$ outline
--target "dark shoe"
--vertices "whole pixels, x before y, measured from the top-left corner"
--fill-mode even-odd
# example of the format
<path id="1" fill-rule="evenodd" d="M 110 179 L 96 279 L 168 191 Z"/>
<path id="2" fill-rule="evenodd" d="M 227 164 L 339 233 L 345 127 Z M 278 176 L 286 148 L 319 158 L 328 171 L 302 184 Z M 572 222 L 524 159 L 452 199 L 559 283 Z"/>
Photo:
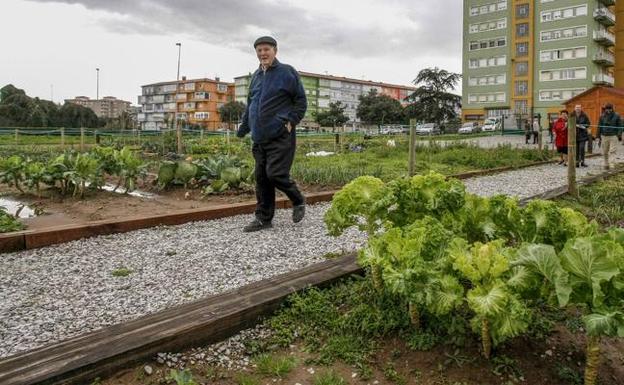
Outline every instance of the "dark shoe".
<path id="1" fill-rule="evenodd" d="M 302 221 L 305 215 L 305 203 L 303 204 L 294 206 L 293 208 L 292 219 L 294 223 L 298 223 Z"/>
<path id="2" fill-rule="evenodd" d="M 558 165 L 560 165 L 564 164 L 564 161 L 560 161 L 559 160 Z"/>
<path id="3" fill-rule="evenodd" d="M 263 222 L 256 218 L 242 229 L 245 232 L 254 232 L 259 231 L 265 229 L 272 228 L 272 223 L 270 222 Z"/>
<path id="4" fill-rule="evenodd" d="M 586 163 L 582 162 L 581 165 L 581 167 L 588 167 L 588 165 Z"/>
<path id="5" fill-rule="evenodd" d="M 578 162 L 576 165 L 576 168 L 579 168 L 580 166 L 580 165 Z"/>

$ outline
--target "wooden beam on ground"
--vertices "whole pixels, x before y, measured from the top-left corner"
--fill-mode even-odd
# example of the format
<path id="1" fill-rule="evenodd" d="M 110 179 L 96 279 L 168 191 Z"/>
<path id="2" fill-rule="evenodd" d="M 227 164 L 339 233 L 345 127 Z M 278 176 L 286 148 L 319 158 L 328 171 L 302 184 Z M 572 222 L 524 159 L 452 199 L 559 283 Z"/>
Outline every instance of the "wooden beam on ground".
<path id="1" fill-rule="evenodd" d="M 101 329 L 97 331 L 0 360 L 0 385 L 58 384 L 91 382 L 96 377 L 108 375 L 135 362 L 152 357 L 159 352 L 176 351 L 191 347 L 217 342 L 257 323 L 261 317 L 269 315 L 276 310 L 288 295 L 311 286 L 326 286 L 348 276 L 362 273 L 362 269 L 357 265 L 354 254 L 308 266 L 305 268 L 247 285 L 238 289 L 172 308 L 128 322 Z"/>

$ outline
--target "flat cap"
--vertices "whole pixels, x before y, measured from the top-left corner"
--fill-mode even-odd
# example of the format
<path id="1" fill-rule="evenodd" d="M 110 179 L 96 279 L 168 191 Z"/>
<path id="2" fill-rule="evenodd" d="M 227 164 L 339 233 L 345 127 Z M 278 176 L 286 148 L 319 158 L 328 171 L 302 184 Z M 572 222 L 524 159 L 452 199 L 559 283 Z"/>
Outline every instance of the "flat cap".
<path id="1" fill-rule="evenodd" d="M 613 109 L 613 104 L 611 103 L 606 103 L 605 108 L 606 109 Z"/>
<path id="2" fill-rule="evenodd" d="M 261 44 L 267 44 L 277 47 L 277 42 L 273 37 L 269 36 L 263 36 L 256 39 L 256 41 L 254 43 L 254 48 Z"/>

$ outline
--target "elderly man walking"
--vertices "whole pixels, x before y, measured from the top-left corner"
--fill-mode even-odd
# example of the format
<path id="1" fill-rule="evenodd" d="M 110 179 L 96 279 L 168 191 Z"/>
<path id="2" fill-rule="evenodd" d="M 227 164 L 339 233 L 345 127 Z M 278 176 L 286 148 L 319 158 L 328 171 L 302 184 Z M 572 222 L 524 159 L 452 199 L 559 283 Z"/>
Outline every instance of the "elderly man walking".
<path id="1" fill-rule="evenodd" d="M 610 160 L 609 158 L 611 153 L 616 151 L 617 140 L 622 131 L 622 125 L 620 116 L 614 112 L 612 103 L 606 103 L 603 115 L 600 117 L 597 134 L 601 141 L 604 160 L 604 168 L 608 170 L 611 166 Z"/>
<path id="2" fill-rule="evenodd" d="M 253 143 L 252 150 L 255 162 L 256 196 L 257 202 L 254 220 L 243 228 L 244 232 L 254 232 L 272 227 L 272 221 L 275 211 L 275 188 L 286 194 L 293 204 L 292 221 L 298 224 L 305 216 L 305 199 L 290 176 L 290 171 L 294 158 L 296 147 L 296 139 L 295 128 L 304 116 L 307 108 L 305 92 L 297 71 L 291 66 L 281 63 L 276 59 L 277 43 L 273 37 L 265 36 L 257 39 L 253 45 L 260 63 L 259 68 L 252 74 L 247 100 L 247 107 L 236 136 L 243 137 L 250 132 Z"/>

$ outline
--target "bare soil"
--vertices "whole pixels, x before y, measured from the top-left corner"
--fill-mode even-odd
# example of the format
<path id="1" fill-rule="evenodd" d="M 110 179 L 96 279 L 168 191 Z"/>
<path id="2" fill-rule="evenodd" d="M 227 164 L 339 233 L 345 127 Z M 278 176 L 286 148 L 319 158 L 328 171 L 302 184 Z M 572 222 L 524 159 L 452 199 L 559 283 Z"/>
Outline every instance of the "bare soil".
<path id="1" fill-rule="evenodd" d="M 30 229 L 42 229 L 60 225 L 83 224 L 94 221 L 119 219 L 134 216 L 150 216 L 168 214 L 182 210 L 208 208 L 220 205 L 247 202 L 255 202 L 255 196 L 254 192 L 232 191 L 222 194 L 202 197 L 201 189 L 185 189 L 181 186 L 162 191 L 158 191 L 151 186 L 147 185 L 138 189 L 155 195 L 151 197 L 142 197 L 124 194 L 116 192 L 93 190 L 88 192 L 83 199 L 77 197 L 67 196 L 63 197 L 56 189 L 43 190 L 41 198 L 31 193 L 21 193 L 17 190 L 4 186 L 0 187 L 0 194 L 20 201 L 41 213 L 35 217 L 19 219 Z M 304 185 L 299 187 L 306 193 L 326 191 L 338 188 L 334 186 L 328 186 Z M 283 197 L 278 191 L 278 197 Z"/>
<path id="2" fill-rule="evenodd" d="M 581 333 L 572 333 L 562 325 L 558 325 L 553 334 L 544 341 L 532 339 L 518 338 L 498 349 L 489 362 L 479 353 L 477 341 L 470 347 L 457 350 L 450 346 L 441 345 L 430 351 L 413 351 L 400 339 L 390 338 L 380 341 L 378 350 L 369 364 L 372 371 L 368 377 L 362 378 L 360 370 L 340 362 L 323 368 L 306 362 L 311 357 L 300 345 L 294 345 L 289 349 L 278 351 L 273 354 L 294 356 L 298 364 L 291 372 L 282 378 L 263 377 L 258 375 L 259 380 L 257 385 L 288 384 L 314 385 L 314 376 L 321 372 L 331 370 L 338 374 L 350 385 L 512 385 L 516 384 L 539 385 L 559 385 L 582 384 L 585 338 Z M 132 385 L 173 384 L 166 379 L 170 369 L 153 361 L 146 361 L 135 367 L 120 372 L 100 382 L 103 385 Z M 602 359 L 599 371 L 599 383 L 603 385 L 624 385 L 624 340 L 604 339 L 601 346 Z M 214 367 L 197 365 L 189 367 L 197 384 L 241 385 L 236 380 L 238 373 Z M 154 370 L 150 376 L 144 370 L 146 364 Z M 502 365 L 495 357 L 504 358 L 510 364 Z M 315 374 L 310 373 L 310 368 L 314 369 Z"/>

